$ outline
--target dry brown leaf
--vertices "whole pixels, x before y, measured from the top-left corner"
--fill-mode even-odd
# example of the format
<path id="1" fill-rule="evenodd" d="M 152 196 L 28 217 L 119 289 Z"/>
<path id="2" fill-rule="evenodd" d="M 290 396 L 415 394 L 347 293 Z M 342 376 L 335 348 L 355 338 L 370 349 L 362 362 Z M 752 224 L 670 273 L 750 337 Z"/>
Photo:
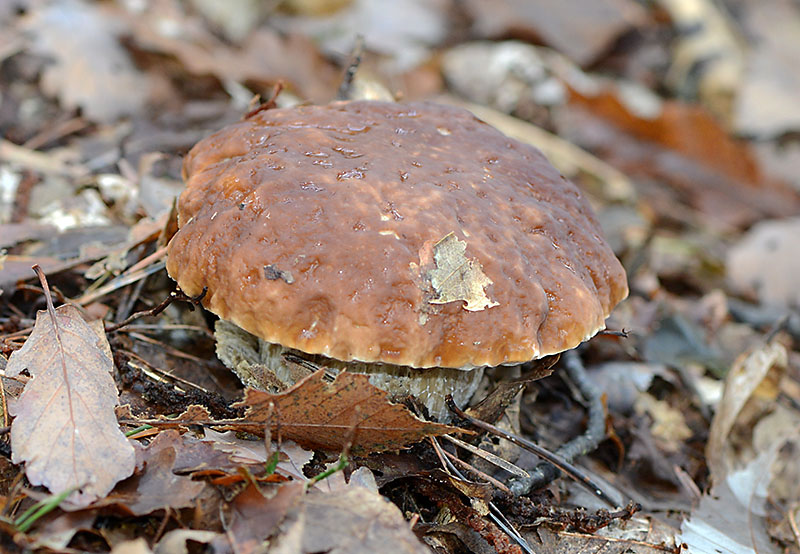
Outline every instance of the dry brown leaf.
<path id="1" fill-rule="evenodd" d="M 735 292 L 757 298 L 761 303 L 779 307 L 800 307 L 800 281 L 796 278 L 800 272 L 800 243 L 797 239 L 800 235 L 800 218 L 788 218 L 777 220 L 767 220 L 759 222 L 740 238 L 738 242 L 729 249 L 726 262 L 726 271 L 729 284 Z"/>
<path id="2" fill-rule="evenodd" d="M 269 551 L 276 554 L 326 552 L 333 554 L 371 554 L 376 552 L 413 553 L 430 553 L 429 549 L 421 544 L 412 531 L 397 507 L 377 493 L 363 487 L 355 486 L 329 494 L 313 490 L 304 496 L 297 509 L 290 511 L 282 533 L 275 539 Z"/>
<path id="3" fill-rule="evenodd" d="M 275 492 L 268 489 L 263 492 L 251 482 L 231 503 L 224 506 L 223 511 L 223 524 L 233 545 L 235 552 L 257 552 L 266 539 L 278 530 L 278 526 L 285 517 L 288 511 L 301 502 L 305 488 L 302 482 L 291 482 L 280 486 Z"/>
<path id="4" fill-rule="evenodd" d="M 465 301 L 464 309 L 471 311 L 479 311 L 499 305 L 488 297 L 485 291 L 485 287 L 492 284 L 492 280 L 485 275 L 479 262 L 475 260 L 467 258 L 465 254 L 467 243 L 458 239 L 454 233 L 450 233 L 433 245 L 433 256 L 437 267 L 429 271 L 427 275 L 437 296 L 428 301 L 433 304 L 442 304 L 459 301 Z"/>
<path id="5" fill-rule="evenodd" d="M 265 27 L 257 28 L 236 46 L 230 46 L 208 30 L 200 18 L 185 9 L 185 4 L 172 0 L 149 0 L 146 8 L 131 18 L 132 37 L 138 46 L 144 49 L 174 56 L 188 72 L 197 75 L 213 75 L 223 82 L 266 81 L 270 82 L 285 81 L 305 98 L 328 101 L 339 79 L 339 70 L 319 54 L 313 42 L 306 36 L 289 32 L 283 34 Z"/>
<path id="6" fill-rule="evenodd" d="M 56 3 L 35 12 L 27 22 L 27 28 L 33 37 L 32 47 L 35 52 L 54 59 L 54 63 L 46 67 L 42 74 L 41 87 L 48 94 L 58 97 L 64 107 L 70 109 L 80 107 L 87 116 L 97 121 L 110 122 L 122 116 L 135 114 L 142 108 L 148 95 L 149 82 L 146 76 L 137 70 L 128 55 L 119 43 L 118 36 L 125 30 L 120 20 L 97 8 L 76 0 L 69 0 Z"/>
<path id="7" fill-rule="evenodd" d="M 676 551 L 675 529 L 655 518 L 646 517 L 635 517 L 627 521 L 617 521 L 596 533 L 590 534 L 552 529 L 545 525 L 540 526 L 532 533 L 523 533 L 530 543 L 540 547 L 536 550 L 556 554 L 568 554 L 590 552 L 601 552 L 605 554 L 659 554 Z"/>
<path id="8" fill-rule="evenodd" d="M 14 407 L 11 433 L 12 461 L 16 463 L 26 462 L 26 474 L 32 484 L 45 486 L 55 494 L 74 487 L 79 489 L 67 498 L 76 505 L 85 505 L 107 494 L 118 481 L 132 474 L 135 462 L 134 449 L 119 428 L 114 411 L 118 401 L 118 393 L 110 372 L 113 366 L 109 345 L 101 328 L 94 328 L 85 322 L 76 306 L 65 305 L 53 310 L 48 298 L 48 312 L 39 311 L 32 333 L 21 349 L 13 353 L 6 368 L 6 376 L 17 376 L 26 368 L 32 377 Z"/>
<path id="9" fill-rule="evenodd" d="M 526 37 L 533 37 L 559 51 L 581 65 L 587 65 L 606 52 L 614 40 L 629 29 L 642 23 L 646 17 L 645 11 L 635 2 L 628 0 L 569 0 L 558 2 L 543 0 L 466 0 L 463 5 L 472 22 L 472 34 L 482 38 L 493 38 L 512 35 Z"/>
<path id="10" fill-rule="evenodd" d="M 178 455 L 188 448 L 179 432 L 175 430 L 167 430 L 160 433 L 142 453 L 142 457 L 145 463 L 145 472 L 121 484 L 104 502 L 120 505 L 135 515 L 145 515 L 161 509 L 178 509 L 192 506 L 195 499 L 206 488 L 203 482 L 193 480 L 190 476 L 176 475 L 174 471 Z"/>
<path id="11" fill-rule="evenodd" d="M 231 464 L 265 464 L 269 458 L 264 440 L 253 441 L 240 438 L 232 431 L 221 433 L 208 428 L 204 430 L 205 438 L 201 441 L 212 444 L 215 450 L 227 453 Z M 280 451 L 281 455 L 277 467 L 277 471 L 296 480 L 303 481 L 307 479 L 303 473 L 303 469 L 313 458 L 314 453 L 301 447 L 292 441 L 284 439 L 279 446 L 275 441 L 271 444 L 272 451 Z"/>
<path id="12" fill-rule="evenodd" d="M 736 360 L 726 376 L 723 397 L 718 406 L 710 427 L 706 450 L 707 463 L 713 480 L 717 482 L 722 481 L 736 464 L 735 457 L 731 455 L 731 445 L 729 445 L 728 437 L 745 405 L 773 367 L 786 367 L 788 355 L 786 349 L 780 342 L 775 340 L 743 354 Z"/>
<path id="13" fill-rule="evenodd" d="M 285 439 L 290 439 L 305 447 L 339 451 L 345 449 L 351 429 L 356 426 L 352 447 L 355 452 L 374 452 L 404 448 L 429 436 L 441 435 L 462 430 L 447 425 L 423 421 L 417 418 L 404 406 L 390 402 L 387 393 L 371 384 L 367 375 L 343 372 L 331 383 L 323 382 L 326 371 L 322 369 L 303 379 L 282 393 L 273 394 L 247 389 L 245 400 L 240 404 L 249 408 L 243 421 L 251 428 L 253 423 L 262 424 L 272 423 L 274 433 L 279 422 L 281 436 Z"/>

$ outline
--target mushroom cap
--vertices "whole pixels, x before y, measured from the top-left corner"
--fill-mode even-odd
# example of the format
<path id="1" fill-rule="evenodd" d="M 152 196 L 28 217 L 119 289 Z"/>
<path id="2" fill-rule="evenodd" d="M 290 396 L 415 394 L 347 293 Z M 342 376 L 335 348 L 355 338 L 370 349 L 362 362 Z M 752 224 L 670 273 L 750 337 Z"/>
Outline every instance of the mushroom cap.
<path id="1" fill-rule="evenodd" d="M 471 368 L 524 362 L 573 348 L 602 329 L 610 310 L 627 295 L 626 273 L 603 238 L 587 199 L 534 148 L 500 133 L 465 110 L 428 103 L 355 101 L 263 111 L 199 141 L 184 161 L 186 185 L 178 203 L 178 231 L 169 244 L 167 270 L 186 294 L 197 295 L 207 288 L 203 303 L 209 310 L 269 342 L 344 361 L 378 362 L 415 367 Z"/>

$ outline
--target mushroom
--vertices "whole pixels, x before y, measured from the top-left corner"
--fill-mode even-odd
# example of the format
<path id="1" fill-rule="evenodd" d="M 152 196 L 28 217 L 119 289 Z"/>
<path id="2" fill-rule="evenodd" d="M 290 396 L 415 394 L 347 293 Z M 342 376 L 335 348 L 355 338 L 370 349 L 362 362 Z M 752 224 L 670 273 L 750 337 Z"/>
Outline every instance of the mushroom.
<path id="1" fill-rule="evenodd" d="M 289 353 L 332 370 L 369 373 L 371 382 L 397 396 L 415 394 L 434 418 L 447 421 L 446 394 L 462 405 L 472 397 L 486 367 L 519 364 L 571 349 L 599 332 L 613 307 L 627 295 L 625 271 L 603 238 L 587 199 L 534 148 L 506 136 L 462 109 L 427 103 L 346 101 L 261 111 L 202 140 L 189 152 L 183 167 L 187 185 L 177 205 L 179 229 L 169 244 L 167 270 L 187 295 L 198 295 L 206 289 L 203 305 L 218 316 L 218 355 L 252 386 L 265 388 L 276 378 L 287 385 L 298 378 Z"/>

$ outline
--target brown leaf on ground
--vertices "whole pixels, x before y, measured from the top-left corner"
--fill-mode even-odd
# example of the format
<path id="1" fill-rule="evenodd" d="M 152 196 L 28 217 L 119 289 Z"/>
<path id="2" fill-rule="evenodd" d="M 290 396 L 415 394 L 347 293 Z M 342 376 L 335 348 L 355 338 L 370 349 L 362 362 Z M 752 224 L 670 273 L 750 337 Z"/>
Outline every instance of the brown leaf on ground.
<path id="1" fill-rule="evenodd" d="M 205 545 L 208 550 L 199 549 L 200 551 L 221 552 L 230 552 L 228 541 L 224 534 L 206 530 L 184 529 L 175 529 L 165 534 L 163 538 L 156 544 L 154 552 L 158 554 L 186 554 L 197 551 L 195 545 Z"/>
<path id="2" fill-rule="evenodd" d="M 797 239 L 800 235 L 800 218 L 788 218 L 786 219 L 761 221 L 748 231 L 728 252 L 726 263 L 727 280 L 735 292 L 755 298 L 765 305 L 780 306 L 800 307 L 800 281 L 796 278 L 800 271 L 800 243 Z"/>
<path id="3" fill-rule="evenodd" d="M 121 116 L 134 114 L 142 108 L 146 100 L 150 83 L 146 75 L 138 71 L 120 44 L 117 36 L 125 31 L 121 21 L 87 4 L 73 0 L 55 4 L 34 13 L 26 24 L 33 38 L 32 48 L 35 52 L 54 59 L 54 63 L 46 67 L 42 75 L 41 86 L 48 94 L 58 97 L 64 107 L 70 109 L 80 107 L 88 117 L 101 122 L 110 122 Z"/>
<path id="4" fill-rule="evenodd" d="M 219 433 L 208 427 L 205 431 L 205 437 L 202 441 L 213 445 L 215 450 L 227 453 L 230 463 L 239 465 L 248 464 L 265 464 L 269 458 L 264 440 L 252 441 L 237 437 L 233 431 L 228 431 L 224 433 Z M 281 442 L 279 449 L 277 443 L 273 442 L 271 446 L 273 452 L 280 451 L 280 456 L 276 471 L 297 480 L 303 481 L 307 479 L 303 473 L 303 468 L 313 459 L 313 452 L 304 449 L 290 440 Z"/>
<path id="5" fill-rule="evenodd" d="M 304 97 L 320 100 L 329 100 L 339 79 L 339 71 L 321 56 L 312 41 L 307 37 L 290 33 L 283 35 L 266 27 L 253 30 L 238 46 L 230 46 L 210 32 L 198 17 L 186 11 L 179 2 L 161 0 L 150 4 L 148 9 L 131 17 L 132 39 L 145 50 L 174 56 L 189 73 L 196 75 L 212 75 L 224 82 L 242 82 L 246 81 L 269 82 L 286 81 Z"/>
<path id="6" fill-rule="evenodd" d="M 631 28 L 639 25 L 645 20 L 646 14 L 637 3 L 627 0 L 568 0 L 555 3 L 544 0 L 468 0 L 464 3 L 466 12 L 471 16 L 474 34 L 483 38 L 494 38 L 504 36 L 534 37 L 566 55 L 579 64 L 586 65 L 597 59 L 622 34 Z"/>
<path id="7" fill-rule="evenodd" d="M 22 242 L 37 240 L 51 236 L 58 230 L 52 225 L 41 224 L 31 221 L 26 221 L 21 223 L 4 223 L 0 224 L 0 248 L 5 248 L 10 247 Z M 28 267 L 28 274 L 30 272 Z"/>
<path id="8" fill-rule="evenodd" d="M 179 453 L 186 449 L 183 438 L 177 430 L 169 430 L 159 433 L 150 445 L 141 453 L 145 464 L 144 472 L 120 485 L 105 501 L 122 506 L 134 515 L 145 515 L 160 509 L 170 508 L 177 509 L 192 506 L 194 500 L 205 488 L 203 481 L 194 481 L 190 476 L 176 475 L 173 470 Z"/>
<path id="9" fill-rule="evenodd" d="M 275 492 L 267 489 L 263 492 L 252 483 L 247 486 L 234 500 L 223 508 L 223 524 L 232 543 L 235 552 L 257 552 L 266 539 L 277 531 L 279 525 L 286 516 L 288 511 L 300 503 L 303 497 L 304 485 L 298 481 L 281 485 Z"/>
<path id="10" fill-rule="evenodd" d="M 531 544 L 540 547 L 536 550 L 557 554 L 569 554 L 587 552 L 602 552 L 606 554 L 659 554 L 676 551 L 675 529 L 656 519 L 648 517 L 637 517 L 630 520 L 613 522 L 610 526 L 595 534 L 564 531 L 543 526 L 539 527 L 533 532 L 524 534 Z"/>
<path id="11" fill-rule="evenodd" d="M 462 431 L 456 427 L 420 420 L 403 406 L 389 401 L 387 393 L 370 384 L 367 375 L 343 372 L 331 383 L 323 382 L 324 368 L 303 379 L 287 390 L 278 394 L 273 394 L 247 389 L 245 400 L 240 404 L 248 408 L 245 420 L 252 431 L 252 424 L 272 424 L 274 433 L 279 423 L 281 436 L 285 439 L 290 439 L 305 447 L 339 451 L 345 449 L 351 429 L 356 428 L 353 438 L 352 448 L 355 453 L 374 452 L 404 448 L 427 437 Z M 274 404 L 274 409 L 270 410 L 269 405 Z"/>
<path id="12" fill-rule="evenodd" d="M 11 430 L 12 460 L 16 463 L 26 462 L 26 474 L 32 484 L 45 486 L 55 494 L 74 487 L 78 489 L 67 500 L 82 506 L 107 494 L 117 482 L 133 473 L 135 459 L 134 448 L 120 430 L 113 408 L 118 404 L 118 393 L 110 372 L 113 368 L 110 349 L 101 326 L 90 327 L 75 306 L 64 305 L 55 310 L 48 304 L 48 312 L 38 312 L 34 329 L 22 348 L 13 353 L 6 368 L 6 376 L 16 376 L 26 369 L 34 378 L 27 384 L 14 409 L 15 418 Z"/>
<path id="13" fill-rule="evenodd" d="M 370 554 L 387 551 L 387 546 L 391 545 L 390 551 L 397 553 L 430 553 L 428 549 L 419 542 L 397 507 L 377 493 L 363 487 L 355 486 L 332 494 L 322 493 L 312 490 L 302 498 L 300 505 L 290 512 L 270 551 L 275 554 L 326 552 L 333 554 Z"/>
<path id="14" fill-rule="evenodd" d="M 715 483 L 725 478 L 734 467 L 741 465 L 742 460 L 732 453 L 733 449 L 729 436 L 740 416 L 747 402 L 754 396 L 772 368 L 786 368 L 788 354 L 785 346 L 778 341 L 774 340 L 741 355 L 734 363 L 725 379 L 725 388 L 710 427 L 706 450 L 706 459 L 711 476 Z"/>
<path id="15" fill-rule="evenodd" d="M 800 196 L 784 182 L 768 178 L 764 175 L 750 146 L 727 135 L 723 128 L 702 108 L 674 101 L 657 102 L 651 106 L 653 98 L 644 94 L 635 101 L 648 107 L 628 107 L 621 93 L 607 88 L 598 94 L 583 96 L 574 90 L 570 104 L 570 110 L 563 113 L 562 125 L 569 127 L 574 138 L 642 185 L 639 193 L 657 212 L 679 220 L 688 219 L 683 203 L 701 212 L 704 223 L 726 229 L 744 227 L 766 217 L 783 217 L 796 214 L 800 206 Z M 648 187 L 646 183 L 654 179 L 659 187 Z"/>

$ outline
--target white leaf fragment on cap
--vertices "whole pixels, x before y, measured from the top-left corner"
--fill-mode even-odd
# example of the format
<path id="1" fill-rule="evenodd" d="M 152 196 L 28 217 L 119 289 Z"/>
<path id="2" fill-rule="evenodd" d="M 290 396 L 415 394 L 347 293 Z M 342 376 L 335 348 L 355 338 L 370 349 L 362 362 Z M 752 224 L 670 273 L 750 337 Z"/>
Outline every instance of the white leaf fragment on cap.
<path id="1" fill-rule="evenodd" d="M 436 297 L 428 301 L 432 304 L 443 304 L 463 300 L 466 304 L 462 307 L 469 311 L 479 311 L 498 305 L 487 296 L 484 288 L 494 282 L 483 273 L 480 263 L 475 260 L 467 258 L 465 254 L 467 243 L 459 240 L 452 231 L 433 246 L 433 255 L 436 267 L 428 272 L 427 276 L 434 290 Z"/>

